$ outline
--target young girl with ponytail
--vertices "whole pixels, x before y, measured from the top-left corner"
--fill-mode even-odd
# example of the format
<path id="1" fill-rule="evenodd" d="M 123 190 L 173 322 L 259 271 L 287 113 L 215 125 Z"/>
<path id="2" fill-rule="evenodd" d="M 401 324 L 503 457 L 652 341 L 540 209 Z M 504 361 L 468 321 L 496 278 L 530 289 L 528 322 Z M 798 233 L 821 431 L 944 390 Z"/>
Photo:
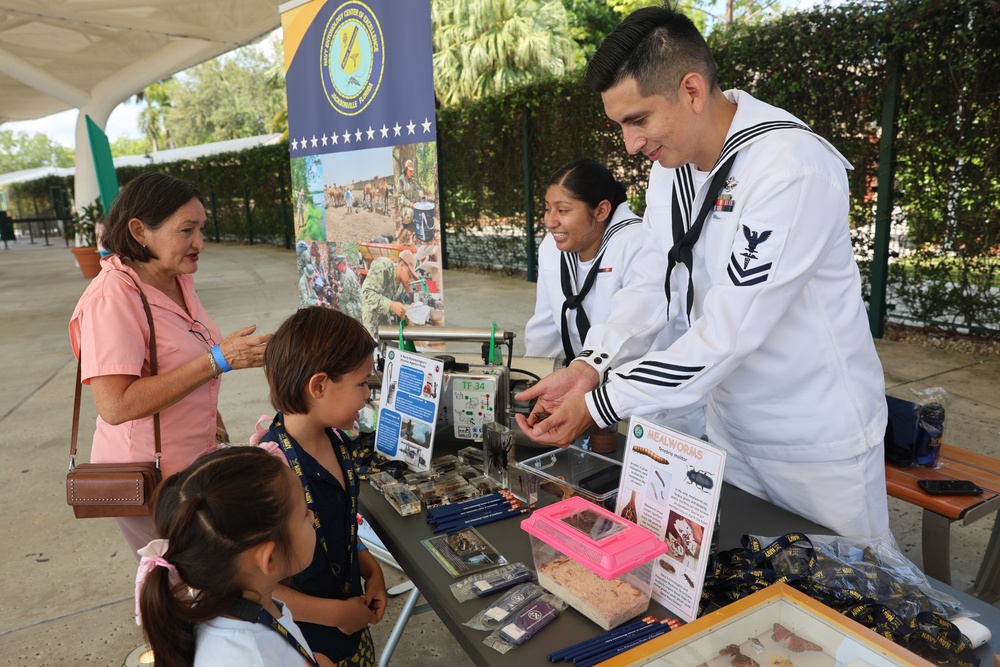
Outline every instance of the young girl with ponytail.
<path id="1" fill-rule="evenodd" d="M 329 665 L 329 661 L 313 655 L 286 606 L 271 597 L 277 583 L 303 570 L 312 561 L 316 538 L 312 513 L 307 507 L 301 483 L 284 461 L 256 447 L 238 447 L 220 450 L 196 460 L 186 469 L 170 477 L 157 490 L 154 502 L 154 518 L 158 534 L 162 536 L 139 551 L 141 558 L 137 583 L 137 620 L 142 626 L 158 667 L 280 666 Z"/>

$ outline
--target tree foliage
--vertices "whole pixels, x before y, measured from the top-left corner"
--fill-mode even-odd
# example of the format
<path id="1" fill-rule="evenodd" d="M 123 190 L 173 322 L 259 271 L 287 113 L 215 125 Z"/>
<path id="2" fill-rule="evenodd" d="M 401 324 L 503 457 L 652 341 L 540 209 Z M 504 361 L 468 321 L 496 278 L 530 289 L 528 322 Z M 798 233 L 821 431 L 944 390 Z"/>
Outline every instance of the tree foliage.
<path id="1" fill-rule="evenodd" d="M 164 139 L 165 147 L 175 148 L 170 130 L 166 120 L 167 110 L 172 107 L 171 98 L 171 93 L 176 81 L 170 77 L 151 84 L 134 96 L 134 100 L 138 103 L 145 102 L 146 106 L 141 111 L 138 118 L 138 128 L 150 145 L 151 151 L 155 153 L 161 148 L 160 143 Z"/>
<path id="2" fill-rule="evenodd" d="M 563 0 L 567 12 L 570 35 L 577 45 L 576 60 L 578 66 L 583 67 L 596 50 L 605 36 L 624 18 L 624 14 L 613 6 L 612 1 L 606 0 Z"/>
<path id="3" fill-rule="evenodd" d="M 575 46 L 570 34 L 567 13 L 561 0 L 432 0 L 432 13 L 435 85 L 438 100 L 445 105 L 502 92 L 546 76 L 560 76 L 576 67 Z"/>
<path id="4" fill-rule="evenodd" d="M 175 146 L 186 146 L 265 134 L 271 131 L 272 121 L 285 104 L 283 69 L 275 66 L 275 61 L 280 61 L 281 47 L 280 40 L 274 40 L 266 47 L 245 47 L 219 58 L 201 64 L 174 78 L 169 89 L 169 104 L 164 111 L 164 124 L 170 131 Z"/>
<path id="5" fill-rule="evenodd" d="M 114 157 L 137 155 L 146 155 L 154 152 L 151 144 L 148 138 L 144 137 L 138 138 L 127 136 L 120 136 L 110 144 L 112 155 Z"/>
<path id="6" fill-rule="evenodd" d="M 0 130 L 0 174 L 45 166 L 66 167 L 72 166 L 74 162 L 74 151 L 55 142 L 46 135 L 41 133 L 29 133 L 22 131 Z"/>

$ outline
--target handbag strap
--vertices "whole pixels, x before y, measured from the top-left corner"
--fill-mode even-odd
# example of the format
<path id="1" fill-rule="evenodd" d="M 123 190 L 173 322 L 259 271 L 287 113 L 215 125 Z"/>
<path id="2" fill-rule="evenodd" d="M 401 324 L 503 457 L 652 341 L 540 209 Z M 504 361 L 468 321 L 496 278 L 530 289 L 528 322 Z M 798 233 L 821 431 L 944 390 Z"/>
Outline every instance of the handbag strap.
<path id="1" fill-rule="evenodd" d="M 82 365 L 82 336 L 77 366 L 73 416 L 71 437 L 69 470 L 72 471 L 75 466 L 75 461 L 77 449 L 79 420 L 80 416 Z M 156 375 L 158 370 L 155 331 L 151 309 L 142 289 L 128 273 L 121 271 L 135 286 L 139 293 L 146 316 L 150 333 L 149 343 L 150 361 L 150 376 Z M 159 411 L 153 415 L 156 468 L 160 469 L 161 449 L 160 418 Z"/>

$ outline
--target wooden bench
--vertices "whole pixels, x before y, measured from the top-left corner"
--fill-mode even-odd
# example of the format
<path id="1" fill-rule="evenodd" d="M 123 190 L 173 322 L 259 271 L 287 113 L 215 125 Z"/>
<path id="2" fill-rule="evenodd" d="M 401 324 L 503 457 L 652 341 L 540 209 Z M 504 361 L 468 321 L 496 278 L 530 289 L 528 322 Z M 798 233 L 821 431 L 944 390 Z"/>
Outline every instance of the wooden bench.
<path id="1" fill-rule="evenodd" d="M 950 550 L 950 525 L 958 520 L 967 526 L 998 511 L 1000 507 L 1000 460 L 948 445 L 941 445 L 941 467 L 934 469 L 919 467 L 900 468 L 890 463 L 886 464 L 886 481 L 888 494 L 923 508 L 922 539 L 923 569 L 926 574 L 947 584 L 951 585 Z M 1000 599 L 1000 517 L 994 523 L 990 540 L 972 590 L 973 595 L 990 603 Z M 916 483 L 921 479 L 963 479 L 972 481 L 984 490 L 983 495 L 932 495 L 923 491 Z"/>

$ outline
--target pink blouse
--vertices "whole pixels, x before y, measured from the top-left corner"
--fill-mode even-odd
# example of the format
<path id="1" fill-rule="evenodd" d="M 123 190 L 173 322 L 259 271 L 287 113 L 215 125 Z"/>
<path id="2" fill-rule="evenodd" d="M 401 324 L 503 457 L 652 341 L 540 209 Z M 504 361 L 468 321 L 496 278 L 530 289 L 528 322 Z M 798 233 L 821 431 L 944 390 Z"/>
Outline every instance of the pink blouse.
<path id="1" fill-rule="evenodd" d="M 120 272 L 127 273 L 140 286 L 149 303 L 154 322 L 157 348 L 158 374 L 166 374 L 209 352 L 211 346 L 221 341 L 221 332 L 202 306 L 195 292 L 192 274 L 177 277 L 187 307 L 186 311 L 155 287 L 142 283 L 136 273 L 122 263 L 116 254 L 102 259 L 102 271 L 90 284 L 80 299 L 69 323 L 69 332 L 75 356 L 82 357 L 82 381 L 87 385 L 92 377 L 111 375 L 149 376 L 148 322 L 136 286 Z M 214 443 L 217 426 L 218 397 L 221 380 L 211 380 L 160 413 L 161 448 L 162 452 L 161 466 L 164 478 L 184 468 Z M 155 457 L 153 422 L 152 416 L 112 426 L 98 416 L 91 457 L 93 463 L 152 461 Z"/>

